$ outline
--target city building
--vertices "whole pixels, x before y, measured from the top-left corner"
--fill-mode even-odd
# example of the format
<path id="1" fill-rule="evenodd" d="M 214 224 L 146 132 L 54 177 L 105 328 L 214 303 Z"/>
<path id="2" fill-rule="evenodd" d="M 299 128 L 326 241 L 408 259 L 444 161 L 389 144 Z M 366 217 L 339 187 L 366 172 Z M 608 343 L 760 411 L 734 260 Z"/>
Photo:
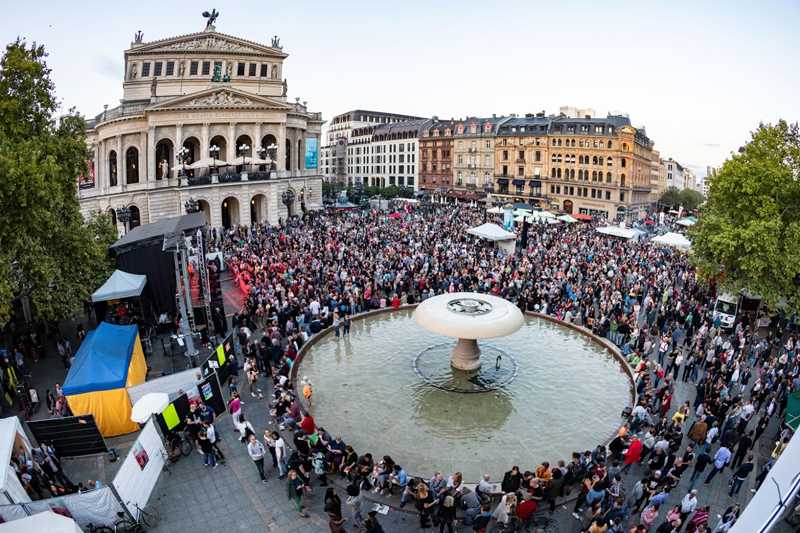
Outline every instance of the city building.
<path id="1" fill-rule="evenodd" d="M 411 187 L 418 191 L 419 183 L 419 138 L 420 130 L 431 121 L 427 119 L 413 119 L 383 124 L 374 128 L 370 148 L 370 174 L 368 180 L 368 185 L 385 187 L 390 186 Z"/>
<path id="2" fill-rule="evenodd" d="M 392 124 L 410 120 L 418 120 L 423 118 L 408 115 L 362 110 L 354 110 L 335 116 L 328 124 L 323 136 L 323 143 L 320 149 L 320 169 L 323 176 L 330 181 L 335 180 L 343 184 L 367 183 L 371 169 L 372 155 L 369 145 L 375 128 L 382 125 Z"/>
<path id="3" fill-rule="evenodd" d="M 667 188 L 666 179 L 666 173 L 659 152 L 653 149 L 653 158 L 651 162 L 651 203 L 657 203 L 661 196 Z"/>
<path id="4" fill-rule="evenodd" d="M 116 224 L 116 210 L 122 208 L 130 219 L 128 227 L 182 214 L 188 201 L 194 200 L 212 225 L 226 227 L 254 222 L 277 223 L 279 219 L 321 206 L 321 179 L 317 166 L 322 115 L 309 111 L 305 102 L 289 102 L 283 68 L 287 56 L 277 37 L 268 45 L 217 32 L 210 22 L 204 31 L 146 42 L 138 31 L 129 49 L 124 51 L 123 96 L 119 106 L 106 109 L 87 123 L 87 138 L 91 152 L 90 176 L 82 177 L 78 195 L 84 215 L 97 211 L 109 212 Z"/>
<path id="5" fill-rule="evenodd" d="M 680 190 L 684 189 L 684 167 L 672 158 L 669 158 L 661 162 L 664 168 L 665 176 L 665 180 L 667 188 L 674 187 Z"/>
<path id="6" fill-rule="evenodd" d="M 419 145 L 419 189 L 431 192 L 445 192 L 453 187 L 452 164 L 453 134 L 454 121 L 441 121 L 436 116 L 420 130 Z"/>
<path id="7" fill-rule="evenodd" d="M 643 215 L 651 204 L 653 162 L 656 158 L 651 141 L 643 128 L 633 128 L 628 117 L 623 115 L 611 115 L 598 119 L 591 111 L 580 117 L 577 111 L 571 115 L 546 116 L 542 113 L 510 118 L 499 125 L 495 142 L 495 187 L 491 198 L 502 201 L 526 202 L 568 213 L 605 216 L 611 219 L 630 219 Z"/>
<path id="8" fill-rule="evenodd" d="M 485 188 L 492 189 L 493 185 L 495 149 L 495 138 L 497 127 L 510 117 L 494 117 L 488 118 L 469 117 L 455 122 L 452 162 L 453 173 L 452 181 L 455 190 L 478 191 L 482 194 Z"/>

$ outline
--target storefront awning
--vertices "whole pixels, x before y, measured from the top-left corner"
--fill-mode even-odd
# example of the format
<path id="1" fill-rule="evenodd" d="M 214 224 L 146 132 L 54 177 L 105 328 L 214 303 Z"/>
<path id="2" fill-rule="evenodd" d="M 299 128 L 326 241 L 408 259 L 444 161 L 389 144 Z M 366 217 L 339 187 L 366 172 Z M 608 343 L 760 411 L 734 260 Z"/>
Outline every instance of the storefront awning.
<path id="1" fill-rule="evenodd" d="M 500 185 L 507 185 L 509 181 L 508 179 L 504 178 L 499 178 L 495 181 Z"/>
<path id="2" fill-rule="evenodd" d="M 515 179 L 511 182 L 516 186 L 524 186 L 525 182 L 523 179 Z"/>

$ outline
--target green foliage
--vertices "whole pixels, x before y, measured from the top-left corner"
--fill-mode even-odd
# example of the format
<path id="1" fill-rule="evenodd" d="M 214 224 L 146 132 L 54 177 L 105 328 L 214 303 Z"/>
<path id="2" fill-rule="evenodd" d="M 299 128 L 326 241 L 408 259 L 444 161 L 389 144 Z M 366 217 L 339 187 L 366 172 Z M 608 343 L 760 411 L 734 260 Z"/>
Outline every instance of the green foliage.
<path id="1" fill-rule="evenodd" d="M 796 282 L 800 270 L 800 134 L 797 124 L 790 125 L 781 120 L 777 125 L 761 125 L 752 135 L 751 141 L 739 152 L 726 161 L 720 171 L 710 180 L 708 201 L 702 209 L 699 223 L 689 232 L 693 240 L 694 259 L 701 275 L 707 278 L 718 278 L 726 289 L 731 291 L 746 289 L 763 297 L 765 302 L 772 308 L 784 300 L 792 310 L 800 310 L 800 285 Z"/>
<path id="2" fill-rule="evenodd" d="M 106 249 L 115 237 L 107 216 L 97 216 L 86 222 L 81 216 L 76 194 L 76 176 L 85 171 L 88 155 L 83 118 L 71 110 L 57 121 L 54 116 L 58 108 L 44 47 L 19 40 L 7 46 L 0 63 L 0 326 L 8 321 L 12 299 L 23 295 L 29 297 L 37 319 L 54 320 L 73 315 L 113 267 Z"/>
<path id="3" fill-rule="evenodd" d="M 698 208 L 703 203 L 704 199 L 703 195 L 699 192 L 689 188 L 681 190 L 679 194 L 680 205 L 684 207 L 684 212 L 692 211 Z"/>
<path id="4" fill-rule="evenodd" d="M 677 209 L 680 205 L 681 200 L 680 197 L 680 191 L 675 187 L 668 187 L 664 192 L 659 200 L 662 205 L 670 208 L 671 209 Z"/>
<path id="5" fill-rule="evenodd" d="M 676 210 L 683 206 L 684 213 L 695 210 L 704 200 L 702 194 L 692 189 L 686 189 L 680 190 L 675 187 L 669 187 L 664 192 L 659 200 L 661 205 Z"/>

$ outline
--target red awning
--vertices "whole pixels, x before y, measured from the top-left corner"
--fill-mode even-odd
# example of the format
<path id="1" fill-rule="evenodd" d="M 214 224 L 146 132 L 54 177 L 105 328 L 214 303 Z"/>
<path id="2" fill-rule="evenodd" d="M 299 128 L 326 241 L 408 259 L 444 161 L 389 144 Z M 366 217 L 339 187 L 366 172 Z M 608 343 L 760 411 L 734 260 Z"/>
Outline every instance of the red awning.
<path id="1" fill-rule="evenodd" d="M 574 214 L 570 215 L 577 219 L 583 221 L 591 221 L 592 217 L 590 215 L 584 214 Z"/>

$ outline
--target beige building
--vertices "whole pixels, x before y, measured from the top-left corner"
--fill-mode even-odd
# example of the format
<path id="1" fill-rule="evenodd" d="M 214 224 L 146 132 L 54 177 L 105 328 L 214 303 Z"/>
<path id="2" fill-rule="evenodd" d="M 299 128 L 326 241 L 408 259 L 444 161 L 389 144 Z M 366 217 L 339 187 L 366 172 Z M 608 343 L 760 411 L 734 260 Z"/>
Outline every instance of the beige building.
<path id="1" fill-rule="evenodd" d="M 454 125 L 454 137 L 452 157 L 452 163 L 453 177 L 452 186 L 458 190 L 482 191 L 486 188 L 493 189 L 493 179 L 495 164 L 495 135 L 497 126 L 509 117 L 496 117 L 486 118 L 468 117 L 464 120 L 456 121 Z"/>
<path id="2" fill-rule="evenodd" d="M 651 204 L 652 172 L 654 156 L 653 143 L 642 129 L 633 128 L 627 116 L 611 115 L 604 118 L 596 118 L 590 114 L 583 117 L 575 117 L 563 115 L 547 117 L 542 113 L 510 118 L 499 125 L 495 145 L 495 188 L 492 196 L 501 201 L 519 201 L 576 214 L 605 216 L 611 219 L 631 219 L 642 215 Z"/>
<path id="3" fill-rule="evenodd" d="M 91 148 L 91 175 L 82 179 L 78 195 L 84 215 L 96 211 L 109 211 L 116 222 L 115 209 L 130 208 L 130 227 L 183 213 L 186 201 L 195 199 L 213 226 L 247 225 L 253 222 L 277 223 L 279 219 L 321 206 L 321 180 L 317 167 L 321 114 L 309 111 L 305 102 L 289 101 L 282 67 L 287 56 L 276 37 L 269 46 L 217 32 L 210 23 L 204 31 L 147 42 L 139 31 L 124 56 L 123 97 L 119 106 L 108 108 L 88 122 L 87 140 Z"/>

